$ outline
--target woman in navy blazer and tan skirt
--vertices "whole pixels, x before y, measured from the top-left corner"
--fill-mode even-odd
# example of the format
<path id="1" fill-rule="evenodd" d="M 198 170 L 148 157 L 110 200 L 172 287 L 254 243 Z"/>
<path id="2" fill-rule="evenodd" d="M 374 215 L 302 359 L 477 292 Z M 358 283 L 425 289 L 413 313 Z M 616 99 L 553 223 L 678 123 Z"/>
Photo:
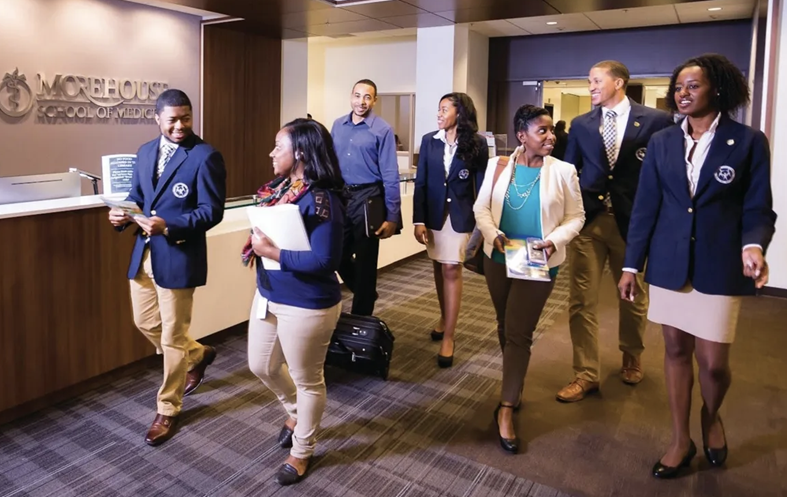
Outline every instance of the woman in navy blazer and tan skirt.
<path id="1" fill-rule="evenodd" d="M 420 149 L 414 193 L 414 236 L 418 242 L 426 245 L 428 255 L 433 261 L 435 283 L 440 304 L 441 317 L 439 323 L 431 333 L 432 341 L 442 341 L 437 360 L 439 367 L 451 367 L 453 360 L 455 331 L 459 312 L 462 289 L 462 265 L 468 240 L 475 226 L 473 207 L 477 191 L 483 179 L 488 156 L 488 150 L 485 140 L 479 135 L 475 109 L 472 99 L 464 93 L 450 93 L 440 99 L 438 111 L 438 130 L 424 135 Z"/>
<path id="2" fill-rule="evenodd" d="M 719 409 L 730 385 L 729 350 L 734 338 L 742 296 L 752 295 L 768 281 L 768 267 L 763 256 L 774 233 L 776 216 L 772 209 L 769 142 L 763 133 L 732 120 L 729 115 L 749 101 L 749 91 L 743 74 L 721 55 L 705 55 L 691 59 L 676 69 L 671 77 L 667 103 L 674 110 L 686 116 L 681 125 L 665 129 L 652 136 L 642 170 L 629 228 L 623 276 L 619 284 L 622 299 L 631 299 L 635 290 L 634 273 L 645 269 L 650 289 L 649 320 L 663 325 L 665 345 L 665 373 L 674 435 L 665 455 L 653 466 L 652 473 L 657 478 L 674 478 L 682 467 L 688 467 L 697 450 L 689 431 L 691 393 L 693 385 L 693 354 L 697 358 L 703 403 L 701 421 L 704 452 L 711 465 L 721 466 L 727 458 L 727 444 Z"/>

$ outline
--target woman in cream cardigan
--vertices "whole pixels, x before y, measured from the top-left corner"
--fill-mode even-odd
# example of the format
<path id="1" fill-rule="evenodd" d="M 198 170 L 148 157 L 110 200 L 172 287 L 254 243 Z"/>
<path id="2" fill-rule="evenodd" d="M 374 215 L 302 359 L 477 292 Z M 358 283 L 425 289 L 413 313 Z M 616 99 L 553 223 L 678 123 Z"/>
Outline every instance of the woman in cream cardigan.
<path id="1" fill-rule="evenodd" d="M 513 422 L 513 411 L 518 408 L 531 352 L 533 334 L 544 306 L 552 290 L 559 265 L 566 259 L 566 247 L 582 228 L 585 218 L 578 177 L 574 166 L 549 156 L 555 144 L 552 119 L 546 109 L 525 104 L 515 113 L 514 126 L 520 145 L 510 158 L 491 158 L 474 209 L 477 225 L 484 237 L 484 271 L 496 314 L 500 343 L 503 350 L 503 380 L 501 401 L 494 414 L 501 446 L 506 452 L 517 453 L 518 447 Z M 543 240 L 539 245 L 547 254 L 551 282 L 507 278 L 504 249 L 509 238 L 539 237 Z"/>

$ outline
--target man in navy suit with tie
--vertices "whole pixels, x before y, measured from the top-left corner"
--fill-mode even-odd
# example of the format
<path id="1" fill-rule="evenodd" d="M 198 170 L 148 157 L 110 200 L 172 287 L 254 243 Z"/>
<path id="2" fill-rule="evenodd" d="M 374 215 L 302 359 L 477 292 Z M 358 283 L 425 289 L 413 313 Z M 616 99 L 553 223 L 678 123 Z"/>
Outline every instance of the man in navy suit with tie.
<path id="1" fill-rule="evenodd" d="M 194 391 L 202 382 L 205 370 L 216 357 L 215 348 L 203 346 L 188 336 L 195 287 L 205 285 L 207 276 L 207 253 L 206 232 L 222 220 L 224 213 L 226 173 L 222 155 L 192 132 L 192 107 L 188 96 L 180 90 L 168 89 L 157 98 L 155 116 L 161 135 L 139 149 L 127 200 L 135 202 L 144 213 L 144 217 L 130 218 L 119 209 L 111 209 L 109 216 L 110 222 L 120 231 L 135 221 L 139 226 L 128 272 L 135 324 L 164 357 L 164 379 L 157 397 L 157 415 L 145 439 L 146 443 L 154 446 L 163 443 L 174 435 L 183 397 Z"/>
<path id="2" fill-rule="evenodd" d="M 574 380 L 557 394 L 557 399 L 566 402 L 578 401 L 599 388 L 600 360 L 598 341 L 598 294 L 604 267 L 607 260 L 616 282 L 620 280 L 625 252 L 625 241 L 641 167 L 651 135 L 673 123 L 668 113 L 638 105 L 625 96 L 630 73 L 624 64 L 616 61 L 603 61 L 592 67 L 588 79 L 592 102 L 596 109 L 573 119 L 564 160 L 575 165 L 578 171 L 586 216 L 585 227 L 571 244 L 570 325 L 573 348 Z M 634 300 L 619 303 L 619 347 L 623 354 L 620 374 L 622 381 L 628 384 L 639 384 L 643 375 L 639 357 L 644 349 L 643 336 L 647 321 L 648 298 L 640 275 L 638 282 L 640 290 Z"/>

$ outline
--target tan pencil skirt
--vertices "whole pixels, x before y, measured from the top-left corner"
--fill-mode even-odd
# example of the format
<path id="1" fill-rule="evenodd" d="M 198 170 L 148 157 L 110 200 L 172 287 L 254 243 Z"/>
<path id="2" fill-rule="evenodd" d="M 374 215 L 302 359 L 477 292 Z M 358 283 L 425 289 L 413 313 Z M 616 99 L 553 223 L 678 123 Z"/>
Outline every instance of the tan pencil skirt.
<path id="1" fill-rule="evenodd" d="M 704 340 L 722 343 L 730 343 L 734 341 L 742 297 L 703 294 L 694 289 L 690 283 L 683 288 L 676 291 L 650 285 L 650 304 L 648 314 L 648 319 L 653 322 L 674 327 Z"/>
<path id="2" fill-rule="evenodd" d="M 466 249 L 471 233 L 459 233 L 454 230 L 448 215 L 441 230 L 433 230 L 427 229 L 427 233 L 428 241 L 426 247 L 429 258 L 444 264 L 460 264 L 464 262 Z"/>

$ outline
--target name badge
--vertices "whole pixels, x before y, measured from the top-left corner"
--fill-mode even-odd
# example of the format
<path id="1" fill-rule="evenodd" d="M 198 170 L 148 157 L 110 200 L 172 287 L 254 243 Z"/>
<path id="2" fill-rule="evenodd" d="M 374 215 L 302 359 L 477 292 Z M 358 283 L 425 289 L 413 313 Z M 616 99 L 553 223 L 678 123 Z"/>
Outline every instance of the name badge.
<path id="1" fill-rule="evenodd" d="M 260 320 L 264 320 L 267 316 L 268 300 L 260 294 L 257 295 L 257 299 L 258 297 L 256 318 Z"/>

